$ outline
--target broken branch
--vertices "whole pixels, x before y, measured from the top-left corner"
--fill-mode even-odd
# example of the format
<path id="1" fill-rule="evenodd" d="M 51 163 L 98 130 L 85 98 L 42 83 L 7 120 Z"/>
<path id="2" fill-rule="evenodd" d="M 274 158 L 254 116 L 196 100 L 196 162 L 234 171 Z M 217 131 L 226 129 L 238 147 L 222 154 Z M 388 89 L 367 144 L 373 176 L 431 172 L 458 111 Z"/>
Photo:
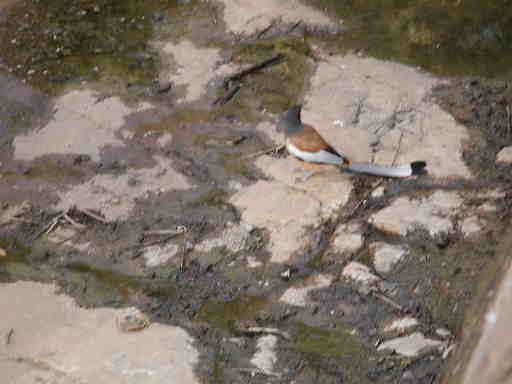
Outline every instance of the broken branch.
<path id="1" fill-rule="evenodd" d="M 277 153 L 283 149 L 284 149 L 285 145 L 283 144 L 282 144 L 275 147 L 260 151 L 242 157 L 242 159 L 256 157 L 266 154 L 274 152 L 275 153 Z"/>
<path id="2" fill-rule="evenodd" d="M 238 84 L 230 90 L 227 94 L 216 99 L 213 103 L 213 105 L 224 105 L 228 103 L 231 99 L 233 99 L 240 90 L 242 86 Z"/>
<path id="3" fill-rule="evenodd" d="M 109 222 L 108 220 L 94 213 L 87 209 L 79 209 L 75 207 L 76 210 L 84 214 L 89 217 L 106 224 L 110 223 Z"/>
<path id="4" fill-rule="evenodd" d="M 239 72 L 229 76 L 225 78 L 223 83 L 226 87 L 230 82 L 237 81 L 241 80 L 248 75 L 261 70 L 265 68 L 279 63 L 284 60 L 285 56 L 282 54 L 278 54 L 274 56 L 259 63 L 253 65 Z"/>

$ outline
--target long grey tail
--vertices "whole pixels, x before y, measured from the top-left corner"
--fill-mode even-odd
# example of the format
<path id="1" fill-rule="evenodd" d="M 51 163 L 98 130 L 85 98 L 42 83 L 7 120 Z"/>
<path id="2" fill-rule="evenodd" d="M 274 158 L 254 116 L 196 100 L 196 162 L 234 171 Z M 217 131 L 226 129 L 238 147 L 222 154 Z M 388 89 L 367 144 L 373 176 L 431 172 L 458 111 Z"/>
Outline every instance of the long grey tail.
<path id="1" fill-rule="evenodd" d="M 422 174 L 426 173 L 425 166 L 426 168 L 426 161 L 416 161 L 411 163 L 402 165 L 391 166 L 387 166 L 369 163 L 351 163 L 345 168 L 351 172 L 368 174 L 378 176 L 401 178 L 408 177 L 414 175 Z"/>

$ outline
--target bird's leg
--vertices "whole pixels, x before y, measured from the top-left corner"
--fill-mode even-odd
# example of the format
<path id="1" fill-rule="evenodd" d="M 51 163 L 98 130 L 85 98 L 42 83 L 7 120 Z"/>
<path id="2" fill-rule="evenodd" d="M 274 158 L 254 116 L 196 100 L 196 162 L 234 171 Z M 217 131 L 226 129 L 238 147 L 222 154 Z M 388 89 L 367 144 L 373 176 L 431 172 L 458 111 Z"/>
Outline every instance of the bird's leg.
<path id="1" fill-rule="evenodd" d="M 337 167 L 332 165 L 326 164 L 310 163 L 308 162 L 300 161 L 301 170 L 304 172 L 304 176 L 297 181 L 301 182 L 305 182 L 309 180 L 313 176 L 328 172 Z"/>

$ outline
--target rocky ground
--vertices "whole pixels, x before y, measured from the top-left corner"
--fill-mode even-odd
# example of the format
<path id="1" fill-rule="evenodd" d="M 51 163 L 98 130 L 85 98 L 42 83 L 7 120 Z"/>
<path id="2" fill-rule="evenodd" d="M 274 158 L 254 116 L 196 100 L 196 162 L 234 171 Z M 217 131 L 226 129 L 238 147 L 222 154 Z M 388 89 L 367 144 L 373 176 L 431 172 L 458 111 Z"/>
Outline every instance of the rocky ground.
<path id="1" fill-rule="evenodd" d="M 0 321 L 0 368 L 9 383 L 371 383 L 440 383 L 460 374 L 460 367 L 449 359 L 463 360 L 462 335 L 475 325 L 464 318 L 475 296 L 483 309 L 495 290 L 491 283 L 479 288 L 478 280 L 493 279 L 503 261 L 498 248 L 510 220 L 512 146 L 512 89 L 503 81 L 439 78 L 415 68 L 366 56 L 363 50 L 343 51 L 331 41 L 343 39 L 348 30 L 332 13 L 293 0 L 237 1 L 149 1 L 145 8 L 105 0 L 44 7 L 38 3 L 0 2 L 1 15 L 0 132 L 0 306 L 4 315 Z M 304 103 L 303 121 L 315 126 L 334 147 L 353 159 L 387 164 L 427 160 L 429 174 L 403 180 L 391 180 L 344 173 L 332 168 L 308 168 L 278 148 L 284 141 L 275 124 L 281 112 L 297 102 Z M 36 33 L 49 35 L 45 44 L 37 40 Z"/>

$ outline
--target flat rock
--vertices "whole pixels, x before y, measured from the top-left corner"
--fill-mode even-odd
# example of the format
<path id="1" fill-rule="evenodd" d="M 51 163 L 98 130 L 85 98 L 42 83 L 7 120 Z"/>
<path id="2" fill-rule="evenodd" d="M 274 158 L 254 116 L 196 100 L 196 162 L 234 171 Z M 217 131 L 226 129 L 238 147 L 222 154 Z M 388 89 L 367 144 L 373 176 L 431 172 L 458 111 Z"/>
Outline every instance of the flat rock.
<path id="1" fill-rule="evenodd" d="M 460 223 L 460 230 L 463 234 L 466 237 L 478 232 L 482 230 L 482 220 L 475 216 L 471 216 L 466 218 Z"/>
<path id="2" fill-rule="evenodd" d="M 307 228 L 319 224 L 322 216 L 322 205 L 319 200 L 313 197 L 301 189 L 293 188 L 277 181 L 259 181 L 236 193 L 229 201 L 241 211 L 241 217 L 244 222 L 257 227 L 266 228 L 270 234 L 270 242 L 271 262 L 283 263 L 288 262 L 293 253 L 304 248 L 308 242 L 310 232 Z"/>
<path id="3" fill-rule="evenodd" d="M 372 273 L 369 268 L 365 265 L 357 262 L 351 262 L 345 266 L 342 273 L 343 277 L 356 283 L 368 287 L 377 283 L 380 281 L 380 278 Z"/>
<path id="4" fill-rule="evenodd" d="M 256 352 L 253 356 L 251 360 L 251 364 L 252 364 L 268 375 L 278 375 L 273 369 L 275 364 L 277 361 L 277 355 L 276 348 L 277 350 L 278 337 L 274 335 L 264 335 L 266 336 L 259 337 L 256 344 Z"/>
<path id="5" fill-rule="evenodd" d="M 243 224 L 239 226 L 231 224 L 219 234 L 217 234 L 212 238 L 205 239 L 194 247 L 195 250 L 202 252 L 208 252 L 218 247 L 226 247 L 226 249 L 232 252 L 237 252 L 243 249 L 250 235 L 251 227 Z"/>
<path id="6" fill-rule="evenodd" d="M 405 236 L 410 231 L 419 226 L 426 228 L 432 236 L 441 233 L 453 231 L 453 225 L 452 218 L 457 212 L 463 201 L 461 197 L 455 192 L 437 191 L 427 198 L 415 199 L 414 200 L 407 197 L 401 197 L 397 199 L 389 206 L 376 213 L 370 218 L 370 222 L 376 226 L 381 230 Z"/>
<path id="7" fill-rule="evenodd" d="M 512 163 L 512 146 L 508 146 L 499 151 L 496 157 L 496 162 L 501 163 Z"/>
<path id="8" fill-rule="evenodd" d="M 336 252 L 345 253 L 351 253 L 355 252 L 361 248 L 363 244 L 363 240 L 362 231 L 359 225 L 354 223 L 349 224 L 343 224 L 338 227 L 334 235 L 333 247 Z"/>
<path id="9" fill-rule="evenodd" d="M 446 344 L 442 341 L 425 338 L 423 334 L 419 332 L 416 332 L 410 335 L 389 340 L 381 344 L 376 350 L 390 350 L 407 357 L 414 357 L 419 355 L 422 353 L 426 353 L 441 348 Z"/>
<path id="10" fill-rule="evenodd" d="M 169 243 L 164 245 L 156 245 L 145 248 L 143 254 L 146 264 L 146 266 L 152 268 L 166 263 L 171 260 L 177 255 L 181 248 L 181 247 L 173 243 Z"/>
<path id="11" fill-rule="evenodd" d="M 216 77 L 224 76 L 237 70 L 232 66 L 228 65 L 217 65 L 221 60 L 219 48 L 199 48 L 191 41 L 187 40 L 183 40 L 178 43 L 170 42 L 154 42 L 155 46 L 159 49 L 163 62 L 175 64 L 175 70 L 161 75 L 163 81 L 171 82 L 178 86 L 182 86 L 186 88 L 185 96 L 178 101 L 181 102 L 192 102 L 198 99 L 206 92 L 206 88 L 209 82 Z"/>
<path id="12" fill-rule="evenodd" d="M 472 175 L 462 159 L 463 142 L 469 138 L 466 128 L 455 121 L 453 117 L 428 99 L 432 89 L 438 82 L 435 78 L 405 65 L 356 55 L 330 56 L 318 49 L 317 55 L 322 57 L 311 81 L 303 112 L 303 121 L 317 128 L 330 144 L 338 151 L 357 161 L 369 161 L 373 160 L 377 163 L 391 164 L 396 157 L 396 163 L 404 163 L 419 160 L 428 160 L 428 172 L 435 177 L 457 176 L 468 178 Z"/>
<path id="13" fill-rule="evenodd" d="M 398 319 L 395 319 L 388 323 L 384 324 L 383 329 L 384 333 L 403 332 L 409 330 L 415 327 L 420 324 L 416 318 L 410 316 L 406 316 Z"/>
<path id="14" fill-rule="evenodd" d="M 305 281 L 297 285 L 291 287 L 286 290 L 279 300 L 280 301 L 290 305 L 305 307 L 310 301 L 308 296 L 310 291 L 327 287 L 331 284 L 332 278 L 331 276 L 322 275 L 319 275 L 309 278 Z"/>
<path id="15" fill-rule="evenodd" d="M 388 244 L 383 242 L 377 242 L 370 244 L 369 249 L 373 254 L 373 259 L 375 270 L 379 273 L 389 273 L 395 265 L 403 259 L 407 252 L 405 248 L 401 246 Z"/>
<path id="16" fill-rule="evenodd" d="M 193 339 L 181 328 L 155 323 L 137 332 L 124 333 L 117 328 L 116 321 L 126 310 L 109 308 L 85 309 L 78 307 L 70 297 L 57 293 L 57 286 L 28 282 L 18 282 L 11 284 L 0 284 L 0 306 L 3 311 L 0 324 L 2 334 L 13 328 L 10 344 L 0 343 L 0 368 L 3 382 L 14 384 L 40 383 L 45 384 L 72 384 L 93 383 L 104 384 L 117 383 L 162 384 L 174 383 L 193 384 L 200 383 L 193 370 L 199 359 L 199 353 L 193 346 Z"/>
<path id="17" fill-rule="evenodd" d="M 74 186 L 69 190 L 57 192 L 61 201 L 54 207 L 59 210 L 65 210 L 75 206 L 84 209 L 90 209 L 99 211 L 109 220 L 125 219 L 129 217 L 137 198 L 147 197 L 151 193 L 159 194 L 172 190 L 183 190 L 191 187 L 185 176 L 175 171 L 172 167 L 172 160 L 160 156 L 155 156 L 156 165 L 151 168 L 134 169 L 130 168 L 123 174 L 118 175 L 106 174 L 100 174 L 95 176 L 88 182 Z"/>
<path id="18" fill-rule="evenodd" d="M 260 0 L 256 2 L 249 0 L 220 0 L 224 5 L 223 16 L 228 30 L 237 34 L 252 34 L 266 28 L 276 20 L 280 20 L 286 23 L 295 23 L 300 21 L 305 24 L 319 26 L 332 26 L 336 24 L 323 13 L 296 0 Z"/>
<path id="19" fill-rule="evenodd" d="M 348 175 L 342 173 L 334 167 L 329 166 L 316 168 L 309 170 L 303 167 L 303 163 L 291 156 L 277 159 L 269 156 L 262 156 L 254 162 L 262 171 L 266 175 L 291 187 L 305 192 L 320 203 L 322 212 L 324 216 L 328 216 L 335 212 L 348 201 L 353 186 Z"/>
<path id="20" fill-rule="evenodd" d="M 110 97 L 100 101 L 93 90 L 84 89 L 82 90 L 74 90 L 56 99 L 54 107 L 56 112 L 53 117 L 47 124 L 37 131 L 32 131 L 25 135 L 20 135 L 15 138 L 13 143 L 15 148 L 14 157 L 20 160 L 31 160 L 49 154 L 82 154 L 90 156 L 92 160 L 98 162 L 100 158 L 100 152 L 103 146 L 124 146 L 123 142 L 117 134 L 118 130 L 123 126 L 127 117 L 132 113 L 150 109 L 151 105 L 147 103 L 141 103 L 135 108 L 130 108 L 123 103 L 119 97 Z"/>

